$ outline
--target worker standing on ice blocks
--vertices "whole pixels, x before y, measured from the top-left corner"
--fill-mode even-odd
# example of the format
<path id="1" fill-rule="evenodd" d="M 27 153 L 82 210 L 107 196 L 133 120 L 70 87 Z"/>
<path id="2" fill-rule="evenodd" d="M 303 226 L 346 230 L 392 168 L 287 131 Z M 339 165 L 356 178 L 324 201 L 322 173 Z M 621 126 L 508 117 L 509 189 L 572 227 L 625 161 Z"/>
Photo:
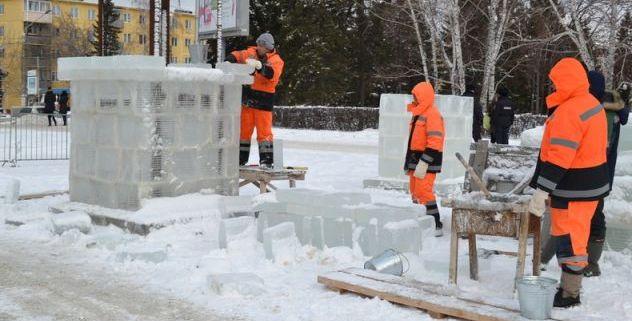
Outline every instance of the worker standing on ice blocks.
<path id="1" fill-rule="evenodd" d="M 273 164 L 273 135 L 272 131 L 273 117 L 272 111 L 275 98 L 276 87 L 283 72 L 284 62 L 275 49 L 274 37 L 269 33 L 263 33 L 256 40 L 256 45 L 240 51 L 235 51 L 228 55 L 226 61 L 234 63 L 240 63 L 249 65 L 255 68 L 254 75 L 254 83 L 249 86 L 244 86 L 242 93 L 241 127 L 240 136 L 240 156 L 239 163 L 241 167 L 248 162 L 250 153 L 251 137 L 256 127 L 257 133 L 257 140 L 259 145 L 260 165 L 266 168 L 271 168 Z"/>
<path id="2" fill-rule="evenodd" d="M 435 221 L 435 236 L 439 237 L 443 235 L 439 211 L 433 189 L 436 176 L 441 170 L 443 145 L 445 135 L 443 119 L 440 113 L 434 104 L 434 90 L 430 82 L 421 82 L 412 89 L 413 101 L 407 108 L 413 115 L 410 125 L 410 132 L 404 169 L 410 177 L 410 193 L 414 203 L 425 205 L 427 215 L 433 216 Z"/>
<path id="3" fill-rule="evenodd" d="M 607 139 L 607 125 L 605 112 L 599 101 L 589 93 L 589 83 L 586 71 L 580 62 L 573 58 L 564 58 L 553 67 L 549 76 L 556 91 L 545 98 L 550 115 L 546 122 L 539 158 L 531 185 L 536 190 L 529 204 L 529 211 L 540 218 L 545 210 L 545 202 L 549 199 L 551 211 L 551 235 L 557 242 L 556 254 L 562 270 L 560 286 L 554 300 L 554 307 L 568 307 L 580 304 L 580 292 L 584 269 L 588 264 L 587 244 L 589 239 L 592 218 L 600 200 L 609 194 L 610 186 L 606 159 Z"/>

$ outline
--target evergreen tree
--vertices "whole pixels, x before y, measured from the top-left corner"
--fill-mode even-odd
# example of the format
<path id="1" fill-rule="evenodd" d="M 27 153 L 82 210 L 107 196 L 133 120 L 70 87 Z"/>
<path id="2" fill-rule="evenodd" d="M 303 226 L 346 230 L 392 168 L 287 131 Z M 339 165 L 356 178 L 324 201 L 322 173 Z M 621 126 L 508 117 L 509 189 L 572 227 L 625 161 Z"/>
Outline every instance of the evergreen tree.
<path id="1" fill-rule="evenodd" d="M 120 14 L 119 10 L 115 8 L 113 0 L 103 0 L 103 12 L 97 19 L 93 27 L 95 31 L 95 37 L 91 42 L 94 48 L 95 55 L 100 55 L 99 41 L 100 35 L 100 30 L 99 26 L 103 17 L 104 21 L 103 28 L 104 38 L 103 36 L 104 45 L 103 56 L 110 56 L 119 54 L 121 49 L 121 45 L 119 41 L 119 35 L 121 31 L 121 27 L 119 23 Z"/>

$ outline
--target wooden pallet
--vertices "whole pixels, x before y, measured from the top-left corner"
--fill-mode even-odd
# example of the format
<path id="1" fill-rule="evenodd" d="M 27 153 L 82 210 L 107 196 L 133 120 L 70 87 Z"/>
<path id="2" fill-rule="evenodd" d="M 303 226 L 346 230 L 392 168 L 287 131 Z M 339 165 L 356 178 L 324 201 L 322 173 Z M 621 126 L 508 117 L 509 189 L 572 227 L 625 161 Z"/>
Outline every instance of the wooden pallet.
<path id="1" fill-rule="evenodd" d="M 529 319 L 521 317 L 519 311 L 514 307 L 489 304 L 473 298 L 468 298 L 453 287 L 449 287 L 417 281 L 357 268 L 351 268 L 340 271 L 326 273 L 318 276 L 318 282 L 341 293 L 350 292 L 369 297 L 377 297 L 390 302 L 424 310 L 433 318 L 441 318 L 452 317 L 465 320 L 478 321 L 525 321 Z"/>

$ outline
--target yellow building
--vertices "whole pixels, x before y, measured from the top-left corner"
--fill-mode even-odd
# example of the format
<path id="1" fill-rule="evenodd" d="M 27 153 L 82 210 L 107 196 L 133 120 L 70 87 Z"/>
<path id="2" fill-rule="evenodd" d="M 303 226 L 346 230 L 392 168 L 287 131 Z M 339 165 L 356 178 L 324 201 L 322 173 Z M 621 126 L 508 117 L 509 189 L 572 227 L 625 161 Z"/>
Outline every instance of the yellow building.
<path id="1" fill-rule="evenodd" d="M 96 0 L 0 0 L 0 68 L 10 73 L 3 83 L 5 93 L 2 107 L 6 109 L 35 101 L 50 85 L 54 88 L 67 87 L 67 84 L 58 82 L 56 75 L 57 57 L 82 56 L 91 54 L 93 47 L 90 41 L 94 39 L 94 26 L 96 22 L 98 8 Z M 147 3 L 143 1 L 127 0 L 114 0 L 121 17 L 117 23 L 122 27 L 119 37 L 121 45 L 121 54 L 149 55 L 149 11 L 146 5 L 138 5 L 134 3 Z M 187 45 L 194 42 L 196 31 L 195 15 L 191 12 L 180 10 L 172 10 L 171 17 L 170 41 L 172 48 L 171 63 L 185 63 L 190 61 Z M 38 94 L 27 95 L 26 88 L 27 71 L 36 69 L 38 76 Z"/>

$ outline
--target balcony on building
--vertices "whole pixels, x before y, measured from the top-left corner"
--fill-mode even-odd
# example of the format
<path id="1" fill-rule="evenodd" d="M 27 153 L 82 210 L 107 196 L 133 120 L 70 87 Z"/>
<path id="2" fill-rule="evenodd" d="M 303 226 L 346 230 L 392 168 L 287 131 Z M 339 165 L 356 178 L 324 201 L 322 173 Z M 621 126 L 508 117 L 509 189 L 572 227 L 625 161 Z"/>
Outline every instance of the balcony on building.
<path id="1" fill-rule="evenodd" d="M 24 17 L 26 22 L 35 23 L 51 24 L 53 20 L 52 7 L 51 1 L 35 0 L 24 0 L 25 6 L 25 13 Z"/>

